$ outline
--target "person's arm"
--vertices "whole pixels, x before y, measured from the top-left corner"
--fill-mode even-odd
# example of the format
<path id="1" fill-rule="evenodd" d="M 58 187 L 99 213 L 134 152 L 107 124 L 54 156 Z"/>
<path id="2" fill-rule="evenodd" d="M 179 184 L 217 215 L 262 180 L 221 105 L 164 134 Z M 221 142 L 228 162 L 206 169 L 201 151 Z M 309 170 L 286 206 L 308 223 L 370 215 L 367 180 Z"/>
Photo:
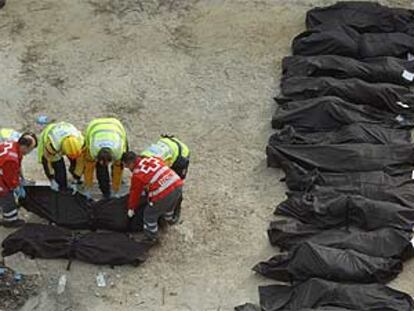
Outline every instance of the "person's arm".
<path id="1" fill-rule="evenodd" d="M 73 176 L 76 180 L 80 180 L 85 171 L 86 161 L 86 153 L 84 152 L 83 151 L 82 155 L 75 160 L 71 160 L 71 164 L 72 170 L 71 172 Z"/>
<path id="2" fill-rule="evenodd" d="M 45 174 L 49 180 L 54 178 L 54 171 L 51 162 L 45 157 L 43 157 L 42 160 L 42 164 L 44 171 Z"/>
<path id="3" fill-rule="evenodd" d="M 141 195 L 144 189 L 144 185 L 139 177 L 135 176 L 133 176 L 131 180 L 131 183 L 129 195 L 128 205 L 127 207 L 128 209 L 137 210 L 139 203 Z"/>
<path id="4" fill-rule="evenodd" d="M 12 161 L 6 161 L 3 165 L 2 170 L 3 168 L 3 177 L 4 183 L 6 186 L 10 191 L 18 187 L 20 183 L 20 168 L 18 164 Z"/>

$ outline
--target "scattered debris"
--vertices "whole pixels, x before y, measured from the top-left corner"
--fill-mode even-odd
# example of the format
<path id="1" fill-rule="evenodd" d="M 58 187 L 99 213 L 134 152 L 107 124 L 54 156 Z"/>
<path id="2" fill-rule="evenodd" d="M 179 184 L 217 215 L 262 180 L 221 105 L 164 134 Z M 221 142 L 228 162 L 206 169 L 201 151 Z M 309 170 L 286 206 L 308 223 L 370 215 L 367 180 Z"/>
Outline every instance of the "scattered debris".
<path id="1" fill-rule="evenodd" d="M 107 286 L 105 274 L 103 272 L 99 272 L 96 278 L 96 280 L 97 286 L 103 288 Z"/>
<path id="2" fill-rule="evenodd" d="M 5 310 L 10 311 L 17 310 L 24 305 L 29 298 L 38 294 L 40 286 L 40 280 L 38 276 L 34 275 L 23 275 L 7 267 L 0 267 L 0 310 Z"/>
<path id="3" fill-rule="evenodd" d="M 57 294 L 60 295 L 65 291 L 67 281 L 67 277 L 64 273 L 59 279 L 57 290 Z"/>

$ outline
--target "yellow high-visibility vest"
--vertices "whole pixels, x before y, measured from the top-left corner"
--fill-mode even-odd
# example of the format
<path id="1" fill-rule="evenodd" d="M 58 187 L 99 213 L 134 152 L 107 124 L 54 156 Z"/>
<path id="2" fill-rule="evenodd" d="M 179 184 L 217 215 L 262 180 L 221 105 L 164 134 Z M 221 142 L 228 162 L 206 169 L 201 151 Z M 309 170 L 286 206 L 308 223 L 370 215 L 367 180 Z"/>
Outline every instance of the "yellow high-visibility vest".
<path id="1" fill-rule="evenodd" d="M 83 145 L 84 139 L 81 132 L 73 125 L 69 123 L 65 122 L 59 122 L 50 124 L 43 130 L 40 136 L 38 151 L 38 160 L 40 164 L 45 153 L 45 148 L 48 148 L 48 153 L 52 155 L 55 153 L 57 160 L 61 158 L 61 148 L 63 140 L 69 136 L 74 136 L 81 140 Z M 54 150 L 49 150 L 51 146 Z"/>
<path id="2" fill-rule="evenodd" d="M 96 119 L 90 122 L 87 128 L 85 136 L 86 136 L 86 147 L 91 158 L 96 159 L 99 152 L 102 148 L 106 148 L 110 149 L 113 155 L 113 161 L 119 161 L 122 157 L 123 153 L 127 151 L 127 137 L 126 132 L 121 122 L 114 118 L 99 118 L 101 119 Z"/>
<path id="3" fill-rule="evenodd" d="M 168 166 L 172 166 L 177 159 L 181 152 L 181 157 L 188 158 L 190 155 L 190 151 L 187 145 L 178 139 L 174 137 L 170 138 L 171 137 L 163 137 L 156 142 L 158 143 L 153 144 L 144 150 L 141 154 L 141 156 L 150 157 L 158 157 L 162 159 Z"/>

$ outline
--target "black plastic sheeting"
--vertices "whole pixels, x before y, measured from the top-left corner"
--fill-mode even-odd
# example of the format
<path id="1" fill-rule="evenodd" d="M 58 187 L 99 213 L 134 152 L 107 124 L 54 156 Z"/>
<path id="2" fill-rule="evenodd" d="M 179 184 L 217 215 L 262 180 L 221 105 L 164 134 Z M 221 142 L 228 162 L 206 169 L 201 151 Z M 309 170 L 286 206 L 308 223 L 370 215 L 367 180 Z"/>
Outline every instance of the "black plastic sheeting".
<path id="1" fill-rule="evenodd" d="M 3 241 L 2 246 L 3 247 L 2 256 L 5 257 L 21 252 L 34 258 L 60 258 L 72 260 L 78 260 L 99 265 L 111 265 L 111 266 L 128 264 L 137 265 L 146 260 L 147 252 L 151 246 L 148 242 L 138 242 L 121 233 L 109 232 L 77 234 L 67 230 L 55 226 L 38 224 L 26 224 L 25 226 L 10 235 Z"/>
<path id="2" fill-rule="evenodd" d="M 414 54 L 414 37 L 404 33 L 367 33 L 361 34 L 349 27 L 343 26 L 332 26 L 324 27 L 320 26 L 309 30 L 305 31 L 294 38 L 292 44 L 292 51 L 294 55 L 310 56 L 321 55 L 339 55 L 361 59 L 388 56 L 403 58 L 407 58 L 408 53 Z"/>
<path id="3" fill-rule="evenodd" d="M 320 55 L 316 56 L 289 56 L 284 58 L 282 62 L 283 78 L 303 76 L 304 77 L 320 77 L 327 76 L 340 79 L 357 78 L 372 83 L 379 82 L 406 85 L 413 83 L 414 62 L 391 57 L 383 57 L 368 59 L 362 61 L 347 57 L 335 55 Z"/>
<path id="4" fill-rule="evenodd" d="M 329 7 L 312 9 L 307 15 L 308 30 L 296 37 L 291 45 L 294 55 L 283 59 L 282 96 L 275 98 L 278 107 L 272 119 L 272 127 L 278 130 L 270 137 L 266 151 L 268 166 L 282 169 L 286 175 L 282 179 L 290 190 L 285 200 L 277 205 L 275 213 L 278 217 L 268 228 L 269 241 L 282 252 L 255 266 L 253 270 L 266 277 L 291 284 L 259 287 L 260 307 L 248 304 L 237 307 L 235 311 L 300 311 L 323 310 L 404 311 L 413 310 L 414 303 L 409 295 L 384 286 L 401 272 L 403 261 L 414 257 L 414 148 L 412 142 L 414 127 L 414 94 L 408 86 L 413 82 L 414 61 L 404 60 L 414 54 L 414 11 L 390 8 L 373 3 L 357 1 L 337 4 Z"/>
<path id="5" fill-rule="evenodd" d="M 319 187 L 330 188 L 338 192 L 349 194 L 361 195 L 368 198 L 395 203 L 414 209 L 414 175 L 412 168 L 408 170 L 394 171 L 398 174 L 393 176 L 383 171 L 356 172 L 338 173 L 321 172 L 317 170 L 308 171 L 295 163 L 291 162 L 284 162 L 281 167 L 285 172 L 286 176 L 283 180 L 285 181 L 289 189 L 295 191 L 308 191 Z"/>
<path id="6" fill-rule="evenodd" d="M 143 226 L 142 221 L 142 213 L 137 213 L 132 219 L 128 218 L 126 207 L 128 196 L 122 198 L 97 201 L 89 201 L 82 195 L 78 193 L 74 195 L 70 193 L 52 191 L 49 187 L 43 186 L 26 186 L 27 198 L 21 203 L 27 210 L 57 225 L 72 229 L 92 229 L 90 230 L 103 229 L 123 232 L 126 231 L 141 231 Z M 142 212 L 145 204 L 145 198 L 142 198 L 140 211 Z"/>
<path id="7" fill-rule="evenodd" d="M 354 78 L 346 79 L 337 79 L 329 77 L 292 77 L 281 80 L 281 92 L 288 100 L 298 100 L 316 97 L 327 96 L 336 96 L 353 103 L 358 104 L 372 106 L 378 109 L 391 111 L 396 113 L 411 111 L 414 105 L 414 96 L 410 89 L 404 86 L 386 83 L 369 83 L 359 79 Z"/>
<path id="8" fill-rule="evenodd" d="M 321 25 L 327 26 L 338 25 L 344 25 L 349 26 L 361 33 L 371 32 L 374 33 L 384 33 L 401 32 L 414 35 L 414 11 L 400 8 L 391 8 L 375 2 L 362 1 L 346 2 L 341 1 L 333 5 L 325 7 L 316 7 L 308 11 L 306 17 L 306 24 L 308 29 L 314 28 Z"/>
<path id="9" fill-rule="evenodd" d="M 272 245 L 280 247 L 281 250 L 289 250 L 305 242 L 311 242 L 316 244 L 339 249 L 349 249 L 372 256 L 389 258 L 391 257 L 407 259 L 412 257 L 414 253 L 413 249 L 414 243 L 411 232 L 401 230 L 389 227 L 386 227 L 368 231 L 353 226 L 343 227 L 339 227 L 328 230 L 321 229 L 314 225 L 304 223 L 293 218 L 278 220 L 271 222 L 268 231 L 269 240 Z"/>
<path id="10" fill-rule="evenodd" d="M 286 285 L 274 285 L 259 287 L 260 303 L 263 311 L 296 311 L 311 308 L 331 307 L 342 308 L 353 310 L 374 311 L 410 311 L 414 308 L 414 303 L 411 297 L 407 294 L 378 283 L 370 284 L 349 283 L 343 284 L 315 278 L 312 278 L 300 284 L 292 286 Z"/>
<path id="11" fill-rule="evenodd" d="M 385 283 L 395 278 L 402 271 L 402 263 L 400 259 L 370 256 L 350 249 L 339 249 L 332 247 L 324 246 L 307 241 L 297 246 L 288 253 L 279 254 L 266 261 L 256 265 L 253 270 L 264 276 L 280 281 L 305 281 L 311 278 L 316 277 L 334 281 L 350 282 L 371 283 L 376 282 Z"/>
<path id="12" fill-rule="evenodd" d="M 385 127 L 398 128 L 409 127 L 413 125 L 412 117 L 408 116 L 404 116 L 394 113 L 381 111 L 370 106 L 362 105 L 355 105 L 337 97 L 328 96 L 282 103 L 281 102 L 272 119 L 272 128 L 279 129 L 286 125 L 290 125 L 310 132 L 317 131 L 327 131 L 334 130 L 342 126 L 357 123 L 365 123 L 380 124 Z"/>
<path id="13" fill-rule="evenodd" d="M 389 227 L 405 230 L 412 232 L 414 225 L 414 209 L 394 203 L 370 199 L 360 195 L 351 195 L 337 192 L 332 189 L 326 188 L 322 188 L 306 192 L 289 192 L 287 199 L 279 204 L 275 211 L 275 215 L 280 215 L 293 217 L 303 222 L 315 225 L 317 227 L 326 229 L 346 225 L 353 225 L 368 230 L 372 230 L 380 228 Z"/>
<path id="14" fill-rule="evenodd" d="M 287 161 L 294 162 L 309 170 L 317 168 L 321 171 L 342 172 L 353 172 L 364 171 L 387 170 L 390 172 L 397 170 L 400 166 L 409 165 L 414 162 L 414 154 L 413 145 L 409 144 L 382 145 L 366 144 L 348 144 L 326 145 L 281 145 L 275 144 L 273 145 L 268 145 L 266 150 L 267 154 L 268 165 L 272 167 L 280 167 L 282 162 Z"/>
<path id="15" fill-rule="evenodd" d="M 301 145 L 322 144 L 336 144 L 359 143 L 384 144 L 406 144 L 411 143 L 411 131 L 407 129 L 400 129 L 386 128 L 379 125 L 366 123 L 354 123 L 349 125 L 345 125 L 333 131 L 327 132 L 310 132 L 300 130 L 288 125 L 283 128 L 272 135 L 269 140 L 269 145 L 282 144 L 297 144 Z"/>
<path id="16" fill-rule="evenodd" d="M 387 189 L 389 190 L 406 188 L 411 190 L 414 185 L 414 174 L 411 167 L 399 170 L 394 170 L 395 175 L 391 175 L 391 171 L 382 170 L 378 171 L 363 171 L 335 173 L 331 172 L 322 172 L 317 169 L 308 170 L 294 162 L 288 161 L 281 162 L 281 167 L 285 174 L 283 179 L 290 190 L 302 191 L 310 189 L 316 186 L 323 186 L 333 188 L 350 193 L 359 194 L 366 196 L 371 192 L 377 195 Z"/>

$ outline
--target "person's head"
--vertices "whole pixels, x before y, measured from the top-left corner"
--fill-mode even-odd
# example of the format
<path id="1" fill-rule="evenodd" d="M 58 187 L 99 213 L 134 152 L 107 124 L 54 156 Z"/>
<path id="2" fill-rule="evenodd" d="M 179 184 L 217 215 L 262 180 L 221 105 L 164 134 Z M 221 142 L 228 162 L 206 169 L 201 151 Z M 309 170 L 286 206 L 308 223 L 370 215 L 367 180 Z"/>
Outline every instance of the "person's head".
<path id="1" fill-rule="evenodd" d="M 18 142 L 21 151 L 23 155 L 26 155 L 32 151 L 33 149 L 37 147 L 38 142 L 37 138 L 35 134 L 31 132 L 24 132 L 19 139 Z"/>
<path id="2" fill-rule="evenodd" d="M 78 137 L 72 136 L 68 136 L 62 141 L 62 145 L 61 147 L 62 153 L 68 157 L 69 159 L 74 160 L 80 157 L 82 153 L 82 141 Z"/>
<path id="3" fill-rule="evenodd" d="M 106 166 L 113 161 L 113 157 L 112 152 L 109 148 L 103 147 L 105 148 L 101 148 L 97 156 L 97 162 L 102 165 Z"/>
<path id="4" fill-rule="evenodd" d="M 138 159 L 138 157 L 136 153 L 132 151 L 128 151 L 130 152 L 125 152 L 122 157 L 122 161 L 123 165 L 127 168 L 132 172 L 134 168 L 136 160 Z"/>

